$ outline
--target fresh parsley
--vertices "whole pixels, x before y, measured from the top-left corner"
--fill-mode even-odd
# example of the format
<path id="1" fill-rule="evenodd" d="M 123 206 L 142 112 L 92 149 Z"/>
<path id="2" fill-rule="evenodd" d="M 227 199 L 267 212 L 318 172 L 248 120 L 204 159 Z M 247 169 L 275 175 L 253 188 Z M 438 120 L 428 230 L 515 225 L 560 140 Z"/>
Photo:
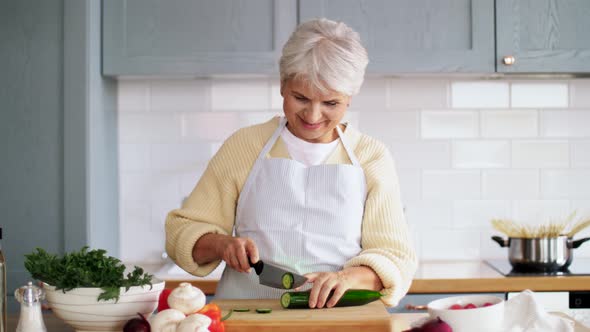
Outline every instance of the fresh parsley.
<path id="1" fill-rule="evenodd" d="M 153 276 L 144 272 L 142 268 L 135 266 L 134 270 L 124 277 L 125 266 L 119 259 L 106 255 L 106 251 L 101 249 L 91 250 L 86 246 L 79 251 L 67 253 L 62 257 L 48 253 L 39 247 L 32 253 L 25 256 L 25 267 L 31 274 L 34 279 L 40 280 L 50 285 L 55 286 L 57 290 L 63 290 L 64 293 L 75 288 L 86 287 L 98 287 L 104 291 L 98 296 L 98 301 L 114 299 L 118 301 L 120 294 L 121 287 L 125 287 L 125 291 L 134 286 L 150 285 L 151 290 Z"/>

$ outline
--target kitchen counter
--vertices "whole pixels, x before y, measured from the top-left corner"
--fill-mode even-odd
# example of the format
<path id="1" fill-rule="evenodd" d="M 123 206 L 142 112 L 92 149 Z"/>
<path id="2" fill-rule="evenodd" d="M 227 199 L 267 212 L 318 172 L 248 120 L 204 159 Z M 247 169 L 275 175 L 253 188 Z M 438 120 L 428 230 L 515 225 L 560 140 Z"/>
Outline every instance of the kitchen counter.
<path id="1" fill-rule="evenodd" d="M 547 276 L 505 277 L 482 261 L 425 261 L 420 263 L 409 292 L 411 294 L 448 293 L 510 292 L 516 292 L 528 289 L 535 291 L 585 291 L 590 290 L 590 276 Z M 203 290 L 208 295 L 214 294 L 220 275 L 219 269 L 207 277 L 203 278 L 192 276 L 182 271 L 178 273 L 179 267 L 172 273 L 167 273 L 168 269 L 163 271 L 161 265 L 142 265 L 146 271 L 154 274 L 167 282 L 166 287 L 173 288 L 182 282 L 189 282 Z"/>

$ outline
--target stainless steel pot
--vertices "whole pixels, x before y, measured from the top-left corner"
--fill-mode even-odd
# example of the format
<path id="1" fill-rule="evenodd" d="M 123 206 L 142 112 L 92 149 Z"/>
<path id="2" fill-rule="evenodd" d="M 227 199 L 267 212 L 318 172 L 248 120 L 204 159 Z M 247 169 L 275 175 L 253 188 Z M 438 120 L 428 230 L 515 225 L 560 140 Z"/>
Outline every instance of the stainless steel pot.
<path id="1" fill-rule="evenodd" d="M 551 238 L 509 238 L 506 240 L 499 236 L 492 236 L 492 240 L 496 242 L 502 247 L 509 247 L 509 260 L 513 268 L 518 271 L 535 271 L 550 272 L 562 270 L 566 270 L 571 263 L 573 258 L 572 250 L 579 247 L 583 243 L 590 240 L 590 237 L 574 240 L 566 236 L 562 236 Z"/>

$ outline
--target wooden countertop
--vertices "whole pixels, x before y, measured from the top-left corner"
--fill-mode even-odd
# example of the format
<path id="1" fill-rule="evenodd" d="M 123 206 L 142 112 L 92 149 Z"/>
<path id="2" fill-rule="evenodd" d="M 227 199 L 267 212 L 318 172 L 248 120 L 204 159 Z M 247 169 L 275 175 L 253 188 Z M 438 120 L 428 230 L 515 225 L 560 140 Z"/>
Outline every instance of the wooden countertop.
<path id="1" fill-rule="evenodd" d="M 527 289 L 535 291 L 590 291 L 590 276 L 547 276 L 505 277 L 482 261 L 425 261 L 420 263 L 419 268 L 408 293 L 412 294 L 444 293 L 514 292 L 518 292 Z M 159 276 L 167 281 L 166 288 L 173 288 L 182 282 L 190 282 L 201 289 L 207 294 L 214 294 L 219 278 L 198 278 L 187 274 L 187 278 L 175 277 Z"/>

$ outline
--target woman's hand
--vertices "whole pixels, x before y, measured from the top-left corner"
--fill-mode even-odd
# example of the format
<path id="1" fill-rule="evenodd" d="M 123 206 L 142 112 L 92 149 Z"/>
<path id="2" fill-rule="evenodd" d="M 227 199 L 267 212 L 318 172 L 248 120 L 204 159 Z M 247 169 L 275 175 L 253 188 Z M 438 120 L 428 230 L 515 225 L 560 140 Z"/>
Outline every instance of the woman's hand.
<path id="1" fill-rule="evenodd" d="M 254 242 L 254 241 L 248 238 L 225 236 L 222 240 L 218 242 L 217 248 L 218 256 L 225 261 L 228 266 L 240 272 L 250 273 L 250 262 L 255 263 L 259 260 L 259 256 L 257 247 Z"/>
<path id="2" fill-rule="evenodd" d="M 309 303 L 310 308 L 334 307 L 343 295 L 349 289 L 364 289 L 381 290 L 383 287 L 379 278 L 372 269 L 364 266 L 350 267 L 337 272 L 319 272 L 306 274 L 307 282 L 313 284 L 310 294 Z M 330 295 L 333 290 L 333 294 Z"/>

